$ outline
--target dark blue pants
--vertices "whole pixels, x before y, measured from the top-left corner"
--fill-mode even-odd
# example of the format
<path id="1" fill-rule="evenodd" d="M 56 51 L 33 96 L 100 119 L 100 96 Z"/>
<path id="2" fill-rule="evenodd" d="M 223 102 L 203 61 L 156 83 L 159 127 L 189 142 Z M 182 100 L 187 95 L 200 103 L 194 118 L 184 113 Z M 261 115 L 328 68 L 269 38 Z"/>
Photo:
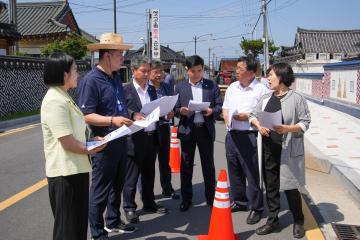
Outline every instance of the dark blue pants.
<path id="1" fill-rule="evenodd" d="M 162 124 L 164 125 L 160 125 L 158 129 L 159 133 L 159 144 L 157 150 L 159 169 L 160 180 L 161 186 L 164 192 L 173 192 L 174 190 L 171 183 L 171 169 L 169 165 L 170 145 L 170 126 L 167 124 Z"/>
<path id="2" fill-rule="evenodd" d="M 123 187 L 126 170 L 127 152 L 127 142 L 125 138 L 121 138 L 108 143 L 107 147 L 103 151 L 92 156 L 92 169 L 93 167 L 89 201 L 89 219 L 91 234 L 94 238 L 103 235 L 107 235 L 107 233 L 104 229 L 104 224 L 103 213 L 107 207 L 106 218 L 106 226 L 109 228 L 117 227 L 120 223 L 120 214 L 121 194 Z"/>
<path id="3" fill-rule="evenodd" d="M 155 172 L 156 150 L 157 144 L 157 140 L 158 136 L 156 130 L 151 136 L 142 131 L 134 134 L 132 136 L 134 144 L 134 155 L 128 156 L 126 171 L 126 179 L 123 192 L 123 208 L 126 212 L 130 211 L 134 211 L 138 208 L 135 202 L 136 188 L 137 190 L 137 183 L 141 173 L 141 196 L 143 204 L 143 207 L 151 207 L 155 205 L 154 188 Z"/>
<path id="4" fill-rule="evenodd" d="M 251 209 L 257 211 L 263 211 L 263 198 L 259 182 L 259 173 L 257 147 L 257 132 L 241 131 L 230 131 L 226 136 L 225 142 L 226 154 L 231 190 L 231 200 L 237 204 L 242 205 L 248 205 L 248 199 L 246 195 L 247 190 L 248 190 Z M 248 183 L 248 189 L 246 186 L 246 179 Z"/>
<path id="5" fill-rule="evenodd" d="M 200 127 L 196 127 L 192 128 L 191 136 L 189 140 L 181 140 L 181 170 L 180 174 L 181 180 L 181 193 L 183 202 L 191 202 L 193 194 L 192 185 L 193 168 L 194 164 L 194 158 L 196 146 L 198 146 L 199 151 L 202 170 L 205 186 L 205 195 L 207 204 L 212 205 L 215 193 L 215 177 L 214 154 L 214 143 L 211 138 L 208 131 L 205 126 Z"/>

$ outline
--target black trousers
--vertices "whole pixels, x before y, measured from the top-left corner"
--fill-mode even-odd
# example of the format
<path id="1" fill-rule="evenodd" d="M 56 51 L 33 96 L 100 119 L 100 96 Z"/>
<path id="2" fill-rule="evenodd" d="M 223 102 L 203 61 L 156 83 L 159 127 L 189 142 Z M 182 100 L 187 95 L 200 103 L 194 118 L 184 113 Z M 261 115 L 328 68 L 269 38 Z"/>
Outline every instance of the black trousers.
<path id="1" fill-rule="evenodd" d="M 205 126 L 200 127 L 194 127 L 191 131 L 191 136 L 190 140 L 181 140 L 181 169 L 180 173 L 181 177 L 181 193 L 183 201 L 191 202 L 193 193 L 192 190 L 192 178 L 193 174 L 194 158 L 196 146 L 198 146 L 200 157 L 202 170 L 205 186 L 205 194 L 206 200 L 209 205 L 212 205 L 214 197 L 215 191 L 215 177 L 214 154 L 214 143 L 211 138 Z"/>
<path id="2" fill-rule="evenodd" d="M 48 181 L 49 195 L 51 207 L 54 218 L 53 239 L 56 240 L 87 240 L 88 212 L 89 184 L 89 173 L 82 173 L 73 175 L 54 177 L 48 177 Z"/>
<path id="3" fill-rule="evenodd" d="M 145 132 L 141 132 L 137 133 L 133 139 L 134 143 L 134 156 L 128 156 L 126 178 L 123 191 L 123 208 L 125 212 L 131 211 L 135 211 L 137 207 L 135 200 L 138 179 L 141 173 L 141 188 L 142 186 L 141 194 L 143 205 L 143 207 L 151 207 L 155 205 L 154 187 L 155 175 L 156 148 L 157 146 L 157 134 L 155 130 L 152 134 L 153 135 L 149 135 Z"/>
<path id="4" fill-rule="evenodd" d="M 121 194 L 123 187 L 126 168 L 127 154 L 127 142 L 126 138 L 122 138 L 109 142 L 106 148 L 102 151 L 92 156 L 92 178 L 90 190 L 89 207 L 89 221 L 91 234 L 93 238 L 95 238 L 108 234 L 104 229 L 104 219 L 103 214 L 106 208 L 107 209 L 105 219 L 106 217 L 106 226 L 109 228 L 117 227 L 120 223 L 120 214 Z"/>
<path id="5" fill-rule="evenodd" d="M 231 201 L 239 205 L 251 205 L 251 209 L 257 211 L 263 211 L 263 197 L 259 182 L 259 173 L 257 147 L 257 132 L 241 131 L 230 131 L 227 135 L 225 141 L 226 154 L 231 190 Z M 246 195 L 247 189 L 249 194 L 249 200 Z M 248 188 L 246 185 L 246 179 L 248 183 Z"/>
<path id="6" fill-rule="evenodd" d="M 169 165 L 170 142 L 170 128 L 169 124 L 162 124 L 161 126 L 160 124 L 158 129 L 160 138 L 159 137 L 159 142 L 157 150 L 159 169 L 160 180 L 161 186 L 164 192 L 173 192 L 174 190 L 171 183 L 171 169 Z"/>
<path id="7" fill-rule="evenodd" d="M 280 165 L 282 146 L 271 139 L 267 137 L 263 137 L 263 143 L 262 147 L 263 151 L 263 172 L 264 180 L 266 191 L 266 196 L 269 214 L 267 222 L 269 224 L 276 223 L 279 221 L 278 216 L 280 209 Z M 285 193 L 289 207 L 294 219 L 294 223 L 300 224 L 304 224 L 304 216 L 302 210 L 302 205 L 300 192 L 296 189 L 292 189 L 290 190 L 285 190 Z"/>

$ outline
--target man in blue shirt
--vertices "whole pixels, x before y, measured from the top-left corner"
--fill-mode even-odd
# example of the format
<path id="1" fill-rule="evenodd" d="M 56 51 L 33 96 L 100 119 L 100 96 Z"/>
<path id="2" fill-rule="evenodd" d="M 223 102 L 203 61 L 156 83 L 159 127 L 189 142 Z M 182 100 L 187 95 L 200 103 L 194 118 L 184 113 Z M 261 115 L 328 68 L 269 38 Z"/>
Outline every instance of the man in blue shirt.
<path id="1" fill-rule="evenodd" d="M 124 60 L 123 51 L 131 48 L 131 45 L 124 44 L 121 36 L 113 33 L 101 34 L 100 43 L 88 45 L 88 49 L 92 51 L 99 51 L 99 64 L 94 67 L 91 71 L 84 76 L 79 85 L 78 90 L 79 96 L 78 103 L 85 116 L 85 120 L 89 124 L 92 131 L 92 135 L 104 136 L 114 130 L 124 125 L 130 126 L 133 122 L 129 119 L 127 106 L 125 102 L 122 84 L 118 71 Z M 121 194 L 124 183 L 124 177 L 126 172 L 127 146 L 127 141 L 125 136 L 116 140 L 109 142 L 106 148 L 102 151 L 92 156 L 92 175 L 89 200 L 89 220 L 92 239 L 108 239 L 107 234 L 110 232 L 116 232 L 129 233 L 136 229 L 132 226 L 126 225 L 120 218 L 120 210 Z M 105 227 L 103 216 L 106 207 L 107 209 Z"/>

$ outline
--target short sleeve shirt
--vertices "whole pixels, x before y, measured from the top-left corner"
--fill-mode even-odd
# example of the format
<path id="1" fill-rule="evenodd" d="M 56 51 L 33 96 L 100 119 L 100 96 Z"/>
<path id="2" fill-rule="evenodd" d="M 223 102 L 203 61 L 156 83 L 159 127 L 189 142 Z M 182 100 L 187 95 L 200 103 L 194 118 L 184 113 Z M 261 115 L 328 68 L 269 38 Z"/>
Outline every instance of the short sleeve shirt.
<path id="1" fill-rule="evenodd" d="M 61 144 L 59 138 L 70 135 L 73 135 L 75 139 L 85 144 L 86 142 L 86 125 L 84 117 L 81 111 L 69 95 L 59 87 L 50 87 L 42 102 L 41 109 L 41 121 L 44 143 L 45 161 L 46 159 L 45 168 L 47 177 L 52 177 L 65 176 L 92 171 L 91 170 L 91 166 L 87 155 L 74 153 L 64 149 Z"/>
<path id="2" fill-rule="evenodd" d="M 95 67 L 81 79 L 78 88 L 78 104 L 81 110 L 85 115 L 95 113 L 104 116 L 119 116 L 128 117 L 128 111 L 125 100 L 122 82 L 119 74 L 114 72 L 112 79 L 108 74 Z M 104 136 L 115 129 L 115 127 L 99 127 L 90 125 L 93 135 Z"/>
<path id="3" fill-rule="evenodd" d="M 222 108 L 229 110 L 236 110 L 237 113 L 248 113 L 252 112 L 255 108 L 258 102 L 263 95 L 268 92 L 268 89 L 262 84 L 257 80 L 255 78 L 248 87 L 242 87 L 239 81 L 237 81 L 231 84 L 226 91 Z M 231 129 L 238 130 L 254 130 L 251 126 L 248 121 L 239 121 L 232 118 L 232 125 Z"/>

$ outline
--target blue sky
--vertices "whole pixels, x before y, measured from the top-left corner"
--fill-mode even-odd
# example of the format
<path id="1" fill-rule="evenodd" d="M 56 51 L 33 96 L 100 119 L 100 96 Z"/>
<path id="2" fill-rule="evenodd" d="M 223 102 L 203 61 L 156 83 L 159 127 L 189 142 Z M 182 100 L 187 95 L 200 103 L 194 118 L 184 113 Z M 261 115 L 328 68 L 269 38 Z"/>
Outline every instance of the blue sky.
<path id="1" fill-rule="evenodd" d="M 248 38 L 252 37 L 252 31 L 260 13 L 261 0 L 224 0 L 220 1 L 210 0 L 117 0 L 117 25 L 118 33 L 122 34 L 126 42 L 133 43 L 136 49 L 142 45 L 141 37 L 145 37 L 145 11 L 149 8 L 160 8 L 160 40 L 163 45 L 169 45 L 173 50 L 184 51 L 186 55 L 194 55 L 194 44 L 193 37 L 210 33 L 214 35 L 201 37 L 197 45 L 197 53 L 208 61 L 208 49 L 212 47 L 211 54 L 215 53 L 217 57 L 237 57 L 242 54 L 239 44 L 242 35 Z M 293 45 L 297 27 L 308 29 L 360 29 L 360 0 L 270 0 L 268 5 L 269 15 L 269 35 L 274 41 L 277 46 L 289 46 Z M 113 13 L 112 8 L 113 0 L 69 0 L 72 9 L 79 26 L 88 32 L 97 36 L 104 32 L 113 31 Z M 254 31 L 253 36 L 258 38 L 262 36 L 263 23 L 261 18 Z"/>

